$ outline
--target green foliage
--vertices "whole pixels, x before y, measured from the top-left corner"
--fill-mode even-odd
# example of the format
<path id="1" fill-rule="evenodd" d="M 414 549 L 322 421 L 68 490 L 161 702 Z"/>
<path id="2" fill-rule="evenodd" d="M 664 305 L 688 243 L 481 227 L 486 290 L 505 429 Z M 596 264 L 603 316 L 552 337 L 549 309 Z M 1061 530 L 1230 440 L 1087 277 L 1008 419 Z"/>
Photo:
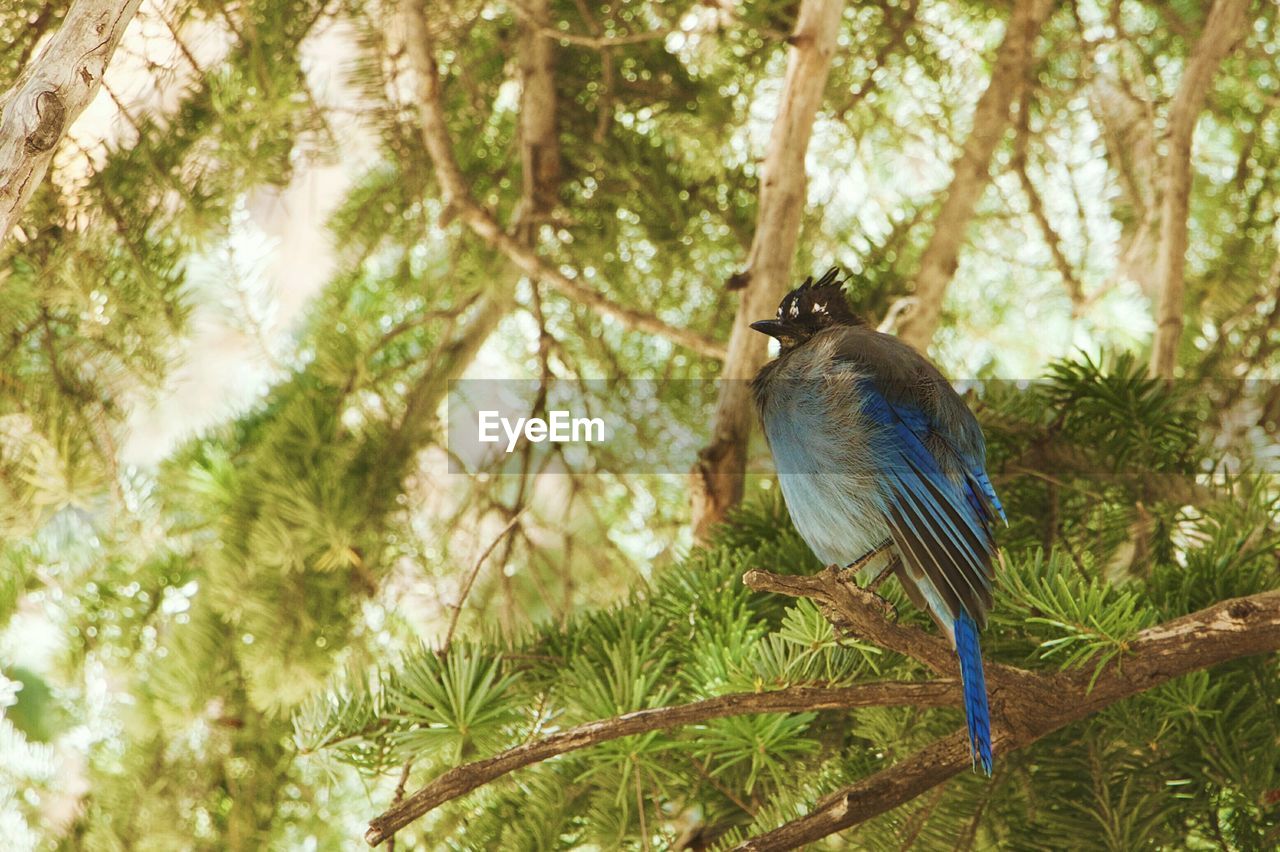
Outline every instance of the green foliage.
<path id="1" fill-rule="evenodd" d="M 792 528 L 759 445 L 753 448 L 747 500 L 706 548 L 689 549 L 684 475 L 548 470 L 447 475 L 441 412 L 458 377 L 587 378 L 585 405 L 603 410 L 636 379 L 651 380 L 659 408 L 633 409 L 632 438 L 594 460 L 616 472 L 654 448 L 703 445 L 720 366 L 530 282 L 448 208 L 425 147 L 396 10 L 384 2 L 194 2 L 149 7 L 120 54 L 132 60 L 81 122 L 0 252 L 0 823 L 5 844 L 86 849 L 345 848 L 407 772 L 407 790 L 454 766 L 599 718 L 739 693 L 922 678 L 920 666 L 835 631 L 813 604 L 749 592 L 740 579 L 749 568 L 806 574 L 821 567 Z M 1172 385 L 1146 377 L 1150 305 L 1118 263 L 1143 221 L 1141 164 L 1111 149 L 1097 107 L 1099 81 L 1114 81 L 1160 129 L 1206 4 L 1081 1 L 1049 18 L 1025 99 L 1025 166 L 1085 299 L 1074 303 L 1002 141 L 948 295 L 934 353 L 950 376 L 984 379 L 969 396 L 988 436 L 991 470 L 1010 517 L 985 651 L 990 659 L 1050 671 L 1122 663 L 1138 630 L 1224 599 L 1277 588 L 1280 504 L 1272 473 L 1277 422 L 1276 187 L 1280 186 L 1276 9 L 1257 3 L 1249 34 L 1215 77 L 1193 154 L 1182 380 Z M 443 107 L 467 190 L 510 232 L 617 304 L 724 341 L 738 300 L 724 283 L 744 269 L 756 222 L 763 156 L 798 8 L 794 2 L 549 4 L 560 172 L 548 209 L 529 222 L 518 90 L 529 20 L 519 3 L 425 4 L 443 78 Z M 1274 654 L 1179 678 L 998 761 L 996 778 L 961 777 L 827 844 L 863 849 L 1271 848 L 1280 818 L 1280 664 Z M 523 769 L 442 808 L 400 836 L 423 849 L 722 848 L 809 812 L 816 801 L 961 726 L 954 709 L 869 708 L 737 716 L 610 741 Z M 847 265 L 856 309 L 878 323 L 909 293 L 1009 9 L 986 2 L 849 2 L 809 154 L 809 197 L 795 269 Z M 214 316 L 261 345 L 265 389 L 252 401 L 188 417 L 157 468 L 121 463 L 153 396 L 189 379 L 174 367 L 225 355 L 205 338 Z M 0 9 L 0 90 L 6 90 L 71 4 L 14 0 Z M 281 224 L 323 201 L 330 180 L 341 186 L 323 237 L 298 250 Z M 465 601 L 460 583 L 499 527 L 524 512 L 480 569 Z M 881 589 L 904 621 L 934 630 L 892 580 Z M 251 240 L 272 246 L 262 276 L 231 263 Z M 300 273 L 290 264 L 324 242 L 334 251 Z M 305 296 L 297 318 L 256 333 Z M 448 654 L 431 646 L 458 617 Z"/>
<path id="2" fill-rule="evenodd" d="M 453 650 L 442 659 L 424 649 L 409 659 L 386 686 L 388 704 L 394 708 L 391 718 L 408 724 L 392 738 L 396 751 L 405 758 L 421 753 L 443 753 L 444 759 L 457 763 L 480 751 L 488 751 L 507 727 L 517 722 L 524 698 L 517 698 L 512 688 L 517 678 L 515 674 L 499 675 L 499 659 L 484 660 L 480 655 L 465 649 Z"/>
<path id="3" fill-rule="evenodd" d="M 1156 621 L 1157 613 L 1135 588 L 1119 588 L 1099 578 L 1089 579 L 1063 555 L 1055 554 L 1048 559 L 1038 550 L 1026 560 L 1024 569 L 1004 574 L 1000 588 L 1000 617 L 1012 623 L 1022 623 L 1034 630 L 1035 626 L 1047 627 L 1050 637 L 1039 642 L 1039 655 L 1042 659 L 1057 658 L 1062 668 L 1075 668 L 1096 659 L 1095 668 L 1099 673 L 1106 663 L 1127 650 L 1127 640 Z"/>

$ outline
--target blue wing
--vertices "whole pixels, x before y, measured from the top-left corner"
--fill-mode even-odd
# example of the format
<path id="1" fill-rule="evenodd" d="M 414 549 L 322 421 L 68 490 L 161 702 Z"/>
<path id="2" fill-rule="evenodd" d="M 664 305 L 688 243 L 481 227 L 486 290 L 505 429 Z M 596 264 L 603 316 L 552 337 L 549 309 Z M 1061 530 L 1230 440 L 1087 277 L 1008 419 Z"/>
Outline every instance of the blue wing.
<path id="1" fill-rule="evenodd" d="M 873 451 L 882 474 L 880 491 L 891 533 L 909 575 L 928 582 L 946 610 L 933 613 L 949 625 L 965 611 L 981 626 L 992 603 L 993 557 L 995 547 L 990 528 L 996 517 L 1004 513 L 982 466 L 956 452 L 952 442 L 939 432 L 922 406 L 896 399 L 892 402 L 873 379 L 863 378 L 859 384 L 863 414 L 879 427 Z"/>

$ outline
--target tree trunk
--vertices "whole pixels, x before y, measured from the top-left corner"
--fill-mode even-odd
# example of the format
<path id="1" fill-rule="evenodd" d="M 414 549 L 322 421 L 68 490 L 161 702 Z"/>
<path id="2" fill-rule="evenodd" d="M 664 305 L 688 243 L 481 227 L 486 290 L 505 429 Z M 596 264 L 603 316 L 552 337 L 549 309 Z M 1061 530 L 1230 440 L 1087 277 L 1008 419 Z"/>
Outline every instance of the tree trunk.
<path id="1" fill-rule="evenodd" d="M 1183 326 L 1183 302 L 1188 211 L 1191 182 L 1191 153 L 1194 130 L 1207 98 L 1214 76 L 1222 61 L 1234 49 L 1247 30 L 1249 0 L 1216 0 L 1208 13 L 1204 28 L 1189 57 L 1171 106 L 1168 124 L 1167 146 L 1161 180 L 1160 237 L 1157 252 L 1155 279 L 1160 289 L 1156 314 L 1157 325 L 1149 369 L 1152 376 L 1172 379 Z"/>
<path id="2" fill-rule="evenodd" d="M 762 173 L 757 225 L 745 272 L 746 283 L 731 332 L 710 444 L 701 451 L 691 473 L 692 514 L 695 537 L 701 539 L 742 499 L 747 448 L 754 418 L 749 382 L 768 357 L 768 338 L 748 328 L 752 321 L 772 317 L 792 282 L 791 266 L 806 198 L 806 177 L 804 161 L 816 113 L 822 101 L 843 7 L 841 0 L 802 0 L 794 33 L 790 41 L 792 47 Z"/>
<path id="3" fill-rule="evenodd" d="M 1009 125 L 1011 106 L 1025 84 L 1033 58 L 1036 38 L 1054 6 L 1053 0 L 1016 0 L 987 88 L 976 105 L 970 134 L 954 166 L 954 173 L 936 220 L 934 232 L 922 256 L 915 284 L 915 303 L 900 325 L 899 337 L 921 351 L 927 348 L 937 327 L 946 290 L 956 270 L 961 249 L 976 205 L 990 180 L 989 168 L 992 155 Z"/>
<path id="4" fill-rule="evenodd" d="M 14 87 L 0 99 L 0 245 L 5 240 L 22 215 L 22 211 L 42 181 L 60 140 L 97 94 L 105 69 L 142 0 L 75 0 L 58 31 L 22 73 Z"/>

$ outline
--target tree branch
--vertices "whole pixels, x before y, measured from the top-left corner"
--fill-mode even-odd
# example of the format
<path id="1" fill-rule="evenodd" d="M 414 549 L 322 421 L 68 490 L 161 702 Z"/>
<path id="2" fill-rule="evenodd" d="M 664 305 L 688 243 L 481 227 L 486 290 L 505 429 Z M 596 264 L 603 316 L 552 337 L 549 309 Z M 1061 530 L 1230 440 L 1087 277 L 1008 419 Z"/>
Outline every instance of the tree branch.
<path id="1" fill-rule="evenodd" d="M 1157 326 L 1150 363 L 1150 375 L 1167 378 L 1173 377 L 1183 325 L 1183 310 L 1191 170 L 1191 159 L 1193 134 L 1216 72 L 1222 61 L 1235 47 L 1246 32 L 1250 0 L 1215 0 L 1208 14 L 1203 31 L 1191 52 L 1170 109 L 1167 138 L 1168 150 L 1164 160 L 1160 220 L 1160 237 L 1156 262 L 1156 280 L 1160 289 L 1156 315 Z"/>
<path id="2" fill-rule="evenodd" d="M 750 329 L 750 323 L 774 315 L 779 302 L 791 285 L 791 268 L 806 198 L 805 157 L 818 107 L 822 101 L 843 8 L 842 0 L 801 0 L 778 108 L 762 170 L 757 224 L 745 271 L 738 277 L 747 281 L 733 323 L 710 442 L 700 453 L 691 473 L 692 512 L 695 536 L 702 539 L 742 498 L 748 441 L 755 421 L 749 381 L 767 360 L 768 338 Z"/>
<path id="3" fill-rule="evenodd" d="M 614 319 L 627 328 L 664 337 L 704 356 L 720 359 L 725 358 L 725 349 L 721 344 L 690 329 L 673 326 L 654 316 L 620 305 L 602 294 L 583 285 L 572 277 L 539 256 L 535 250 L 504 231 L 492 213 L 471 197 L 467 182 L 454 156 L 441 96 L 441 82 L 432 39 L 422 10 L 422 0 L 408 0 L 403 5 L 407 34 L 407 54 L 417 76 L 417 100 L 423 139 L 436 173 L 447 208 L 446 215 L 456 216 L 485 242 L 509 258 L 512 263 L 530 277 L 545 283 L 563 295 L 600 314 Z"/>
<path id="4" fill-rule="evenodd" d="M 872 683 L 840 688 L 796 686 L 769 692 L 732 694 L 676 706 L 646 709 L 586 724 L 510 749 L 495 756 L 449 770 L 393 808 L 371 820 L 365 840 L 375 846 L 400 829 L 434 809 L 508 773 L 555 756 L 619 738 L 726 717 L 762 713 L 811 712 L 817 710 L 839 710 L 878 706 L 960 707 L 958 680 L 943 679 L 919 683 L 897 682 Z"/>
<path id="5" fill-rule="evenodd" d="M 993 744 L 997 753 L 1006 754 L 1025 747 L 1063 727 L 1129 697 L 1186 674 L 1230 660 L 1280 650 L 1280 594 L 1280 590 L 1225 601 L 1141 632 L 1128 643 L 1128 651 L 1105 664 L 1098 673 L 1089 665 L 1056 675 L 1021 677 L 1016 669 L 996 665 L 989 673 Z M 896 764 L 870 776 L 822 800 L 809 814 L 735 847 L 740 852 L 761 852 L 792 849 L 860 824 L 910 800 L 971 766 L 966 731 L 959 730 L 925 747 Z M 840 609 L 841 616 L 857 617 Z"/>
<path id="6" fill-rule="evenodd" d="M 988 86 L 979 99 L 975 109 L 970 134 L 954 166 L 954 174 L 936 219 L 934 232 L 923 253 L 915 283 L 916 307 L 903 319 L 899 336 L 917 349 L 926 350 L 938 324 L 945 292 L 957 268 L 960 253 L 975 206 L 989 182 L 991 157 L 1008 127 L 1012 103 L 1026 80 L 1034 55 L 1034 45 L 1041 28 L 1056 4 L 1052 0 L 1016 0 L 1003 41 L 998 50 Z"/>
<path id="7" fill-rule="evenodd" d="M 21 217 L 22 211 L 42 181 L 60 140 L 96 95 L 107 66 L 142 0 L 75 0 L 60 28 L 33 62 L 22 73 L 14 87 L 0 98 L 0 245 Z"/>

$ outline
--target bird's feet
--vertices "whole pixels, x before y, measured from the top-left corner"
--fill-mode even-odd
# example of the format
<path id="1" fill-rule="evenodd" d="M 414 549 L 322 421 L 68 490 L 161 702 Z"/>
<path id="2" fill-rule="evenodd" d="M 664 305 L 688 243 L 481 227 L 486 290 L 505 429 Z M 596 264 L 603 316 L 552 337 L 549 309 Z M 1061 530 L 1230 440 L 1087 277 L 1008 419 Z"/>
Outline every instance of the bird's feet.
<path id="1" fill-rule="evenodd" d="M 888 566 L 866 587 L 861 586 L 855 581 L 859 570 L 851 566 L 843 570 L 838 566 L 832 566 L 838 577 L 858 603 L 878 610 L 885 619 L 896 622 L 898 618 L 896 606 L 874 590 L 892 570 L 896 561 L 891 560 Z"/>

